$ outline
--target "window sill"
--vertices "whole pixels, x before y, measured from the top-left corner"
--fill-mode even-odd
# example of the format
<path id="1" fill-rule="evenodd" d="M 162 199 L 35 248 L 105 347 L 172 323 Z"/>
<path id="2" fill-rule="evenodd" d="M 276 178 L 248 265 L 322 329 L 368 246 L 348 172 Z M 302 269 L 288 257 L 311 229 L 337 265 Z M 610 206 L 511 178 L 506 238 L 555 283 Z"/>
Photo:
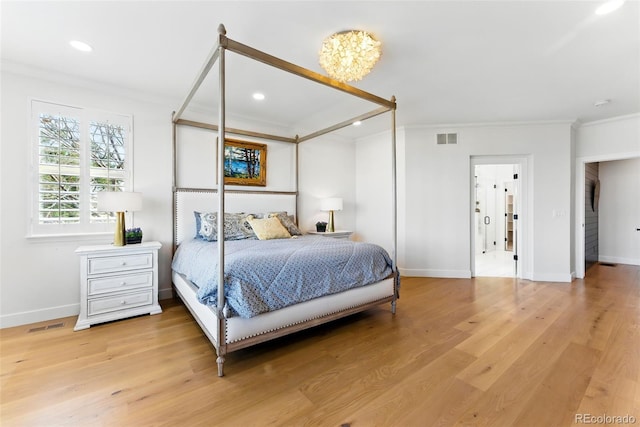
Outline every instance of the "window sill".
<path id="1" fill-rule="evenodd" d="M 64 242 L 85 242 L 90 241 L 100 243 L 110 243 L 113 239 L 113 232 L 102 232 L 100 233 L 88 233 L 66 234 L 32 234 L 26 236 L 27 241 L 35 243 Z"/>

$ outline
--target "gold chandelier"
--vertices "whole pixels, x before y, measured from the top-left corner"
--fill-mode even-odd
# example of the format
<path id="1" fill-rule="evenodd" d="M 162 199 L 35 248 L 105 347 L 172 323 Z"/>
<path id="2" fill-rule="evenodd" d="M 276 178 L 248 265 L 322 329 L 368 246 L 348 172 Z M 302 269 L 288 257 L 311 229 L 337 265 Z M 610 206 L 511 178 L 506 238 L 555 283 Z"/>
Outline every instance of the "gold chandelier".
<path id="1" fill-rule="evenodd" d="M 379 59 L 381 55 L 381 43 L 373 38 L 370 34 L 364 31 L 356 30 L 349 30 L 333 34 L 324 40 L 319 55 L 319 62 L 323 69 L 328 73 L 330 77 L 342 82 L 358 81 L 368 74 Z"/>

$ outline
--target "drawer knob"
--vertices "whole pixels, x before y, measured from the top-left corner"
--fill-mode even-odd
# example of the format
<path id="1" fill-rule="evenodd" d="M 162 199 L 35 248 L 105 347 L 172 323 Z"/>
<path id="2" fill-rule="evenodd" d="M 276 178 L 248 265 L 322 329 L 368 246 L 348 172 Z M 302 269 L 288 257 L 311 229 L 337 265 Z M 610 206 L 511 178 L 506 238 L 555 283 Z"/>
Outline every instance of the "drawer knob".
<path id="1" fill-rule="evenodd" d="M 121 305 L 125 305 L 126 303 L 125 299 L 124 301 L 123 299 L 121 302 Z"/>
<path id="2" fill-rule="evenodd" d="M 120 265 L 123 266 L 127 265 L 126 264 L 126 262 L 125 261 L 121 261 Z"/>
<path id="3" fill-rule="evenodd" d="M 125 286 L 126 284 L 125 280 L 124 282 L 123 280 L 120 284 L 120 286 Z"/>

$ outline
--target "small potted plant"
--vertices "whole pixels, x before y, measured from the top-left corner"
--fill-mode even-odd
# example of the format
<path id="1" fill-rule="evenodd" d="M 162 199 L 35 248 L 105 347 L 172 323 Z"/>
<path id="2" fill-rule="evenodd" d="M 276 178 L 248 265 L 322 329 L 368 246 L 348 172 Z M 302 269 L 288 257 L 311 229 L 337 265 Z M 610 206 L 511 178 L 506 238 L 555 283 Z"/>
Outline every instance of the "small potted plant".
<path id="1" fill-rule="evenodd" d="M 143 235 L 142 229 L 138 228 L 132 228 L 126 230 L 125 233 L 126 244 L 136 244 L 141 243 Z"/>
<path id="2" fill-rule="evenodd" d="M 319 232 L 326 232 L 327 222 L 324 222 L 320 221 L 316 223 L 316 231 Z"/>

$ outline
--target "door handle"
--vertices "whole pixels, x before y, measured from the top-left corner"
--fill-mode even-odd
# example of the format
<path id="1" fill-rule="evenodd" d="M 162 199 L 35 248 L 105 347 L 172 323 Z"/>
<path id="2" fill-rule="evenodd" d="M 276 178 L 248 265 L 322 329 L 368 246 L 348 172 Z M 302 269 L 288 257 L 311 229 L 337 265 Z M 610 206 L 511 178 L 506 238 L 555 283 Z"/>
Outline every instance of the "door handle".
<path id="1" fill-rule="evenodd" d="M 485 216 L 484 219 L 484 223 L 485 225 L 489 225 L 490 223 L 490 218 L 489 216 Z"/>

